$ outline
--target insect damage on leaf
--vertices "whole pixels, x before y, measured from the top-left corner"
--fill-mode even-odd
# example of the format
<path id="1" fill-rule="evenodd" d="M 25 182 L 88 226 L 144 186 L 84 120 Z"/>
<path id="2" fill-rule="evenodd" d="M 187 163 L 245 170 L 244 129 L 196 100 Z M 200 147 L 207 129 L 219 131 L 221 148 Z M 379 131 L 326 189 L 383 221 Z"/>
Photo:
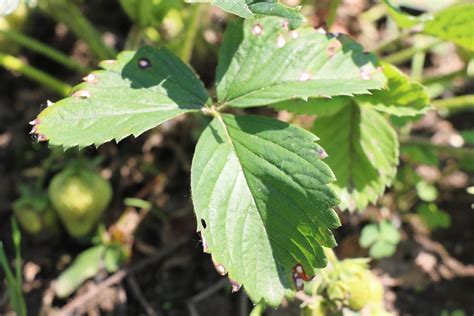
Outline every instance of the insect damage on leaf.
<path id="1" fill-rule="evenodd" d="M 262 28 L 261 24 L 258 23 L 254 25 L 252 29 L 253 34 L 257 36 L 261 35 L 263 32 L 263 26 Z"/>
<path id="2" fill-rule="evenodd" d="M 285 19 L 269 17 L 256 20 L 252 19 L 228 25 L 220 51 L 216 77 L 218 102 L 224 105 L 236 107 L 248 107 L 263 106 L 294 98 L 306 100 L 311 97 L 365 94 L 369 94 L 372 89 L 383 89 L 386 79 L 382 72 L 377 69 L 377 60 L 373 54 L 365 54 L 361 46 L 343 34 L 327 34 L 309 27 L 302 27 L 291 31 L 284 26 Z"/>
<path id="3" fill-rule="evenodd" d="M 147 58 L 140 58 L 138 61 L 138 66 L 142 69 L 146 69 L 152 67 L 151 61 Z"/>
<path id="4" fill-rule="evenodd" d="M 86 82 L 90 84 L 94 84 L 97 83 L 98 80 L 96 75 L 92 73 L 82 78 L 84 82 Z"/>
<path id="5" fill-rule="evenodd" d="M 311 277 L 307 275 L 303 267 L 300 263 L 298 263 L 294 266 L 293 270 L 293 274 L 292 276 L 297 290 L 304 290 L 304 282 L 307 281 L 311 281 L 314 277 L 315 276 Z"/>
<path id="6" fill-rule="evenodd" d="M 218 115 L 203 133 L 198 143 L 192 166 L 192 191 L 198 230 L 205 239 L 206 249 L 211 255 L 219 274 L 227 273 L 230 278 L 243 286 L 254 303 L 263 300 L 273 306 L 280 304 L 284 296 L 294 292 L 318 268 L 324 267 L 327 263 L 322 247 L 334 247 L 336 242 L 330 230 L 341 225 L 333 208 L 340 202 L 329 184 L 335 180 L 333 174 L 322 160 L 327 155 L 317 142 L 317 137 L 299 128 L 277 120 L 258 116 Z M 205 219 L 206 229 L 200 219 Z M 295 263 L 302 267 L 295 267 Z"/>

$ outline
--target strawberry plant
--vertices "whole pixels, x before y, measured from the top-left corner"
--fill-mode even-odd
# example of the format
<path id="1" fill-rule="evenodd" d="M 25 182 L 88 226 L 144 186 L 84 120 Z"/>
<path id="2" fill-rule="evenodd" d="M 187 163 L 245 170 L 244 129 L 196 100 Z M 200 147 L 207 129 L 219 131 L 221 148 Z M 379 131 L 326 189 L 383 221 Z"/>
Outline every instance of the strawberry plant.
<path id="1" fill-rule="evenodd" d="M 318 137 L 310 132 L 274 119 L 258 116 L 225 114 L 224 109 L 263 106 L 297 98 L 303 99 L 367 93 L 371 90 L 382 88 L 386 80 L 374 57 L 363 52 L 362 48 L 347 37 L 323 33 L 306 27 L 290 31 L 285 18 L 267 17 L 258 20 L 239 21 L 229 26 L 221 49 L 216 76 L 217 100 L 212 100 L 192 70 L 165 48 L 143 47 L 136 52 L 122 52 L 116 60 L 102 62 L 103 70 L 91 73 L 74 91 L 70 97 L 57 102 L 44 110 L 32 124 L 39 140 L 48 140 L 50 144 L 66 147 L 98 145 L 113 139 L 118 141 L 130 135 L 136 136 L 174 117 L 188 113 L 201 113 L 214 118 L 199 138 L 192 164 L 192 193 L 198 228 L 203 240 L 204 250 L 211 253 L 216 265 L 235 282 L 243 285 L 251 298 L 256 302 L 263 300 L 277 306 L 285 295 L 296 289 L 292 271 L 298 263 L 308 272 L 326 265 L 322 247 L 335 247 L 335 241 L 330 230 L 341 225 L 333 209 L 340 201 L 330 185 L 335 179 L 333 172 L 323 161 L 328 153 L 317 143 Z"/>
<path id="2" fill-rule="evenodd" d="M 212 1 L 214 5 L 245 18 L 228 25 L 220 51 L 216 75 L 216 96 L 211 98 L 193 70 L 165 48 L 142 47 L 136 51 L 124 51 L 115 59 L 101 62 L 102 70 L 93 72 L 84 78 L 85 82 L 75 87 L 70 97 L 52 104 L 33 121 L 33 130 L 40 141 L 47 140 L 51 146 L 74 147 L 97 146 L 111 140 L 119 141 L 131 135 L 136 136 L 179 115 L 199 113 L 213 118 L 199 138 L 192 163 L 191 185 L 197 228 L 201 235 L 204 251 L 210 253 L 219 273 L 228 275 L 237 288 L 242 284 L 254 302 L 264 301 L 277 306 L 284 297 L 301 288 L 300 276 L 293 273 L 296 266 L 309 274 L 327 264 L 322 247 L 334 247 L 336 243 L 331 231 L 341 224 L 333 209 L 340 204 L 341 209 L 362 210 L 370 203 L 374 203 L 394 178 L 398 162 L 399 140 L 387 117 L 411 117 L 425 113 L 429 108 L 429 98 L 421 85 L 412 81 L 392 65 L 379 63 L 374 55 L 364 52 L 362 47 L 346 36 L 300 26 L 304 20 L 296 8 L 288 8 L 274 1 Z M 309 130 L 267 117 L 251 115 L 235 115 L 231 109 L 270 106 L 296 113 L 316 114 L 319 118 Z"/>

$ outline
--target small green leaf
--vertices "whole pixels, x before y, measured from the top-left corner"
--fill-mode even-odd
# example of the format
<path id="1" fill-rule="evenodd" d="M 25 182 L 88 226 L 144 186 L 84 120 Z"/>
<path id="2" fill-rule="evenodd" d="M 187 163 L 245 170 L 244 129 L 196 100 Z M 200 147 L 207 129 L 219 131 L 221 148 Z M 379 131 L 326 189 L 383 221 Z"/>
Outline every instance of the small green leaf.
<path id="1" fill-rule="evenodd" d="M 336 243 L 330 229 L 340 227 L 340 221 L 332 208 L 338 204 L 337 196 L 327 185 L 335 180 L 333 173 L 321 159 L 325 151 L 316 143 L 318 137 L 302 129 L 277 120 L 258 116 L 218 115 L 205 130 L 198 142 L 192 164 L 192 192 L 198 229 L 202 236 L 205 250 L 211 253 L 214 261 L 221 270 L 225 269 L 231 279 L 243 285 L 249 296 L 255 302 L 264 301 L 274 306 L 279 305 L 285 295 L 290 295 L 295 289 L 292 270 L 298 262 L 310 276 L 314 273 L 314 269 L 324 267 L 327 263 L 322 247 L 334 247 Z"/>
<path id="2" fill-rule="evenodd" d="M 432 202 L 436 200 L 438 196 L 438 191 L 434 185 L 423 180 L 419 181 L 416 185 L 416 190 L 418 195 L 420 199 L 426 202 Z"/>
<path id="3" fill-rule="evenodd" d="M 376 242 L 370 247 L 369 252 L 370 257 L 374 258 L 375 259 L 379 259 L 392 256 L 395 253 L 396 249 L 396 245 L 389 243 L 386 242 L 382 240 L 380 240 Z"/>
<path id="4" fill-rule="evenodd" d="M 61 273 L 55 285 L 55 292 L 58 297 L 63 298 L 72 294 L 83 282 L 97 274 L 101 268 L 103 257 L 106 251 L 106 247 L 103 245 L 99 245 L 88 249 L 81 253 L 66 270 Z"/>
<path id="5" fill-rule="evenodd" d="M 466 3 L 449 7 L 435 14 L 434 19 L 429 21 L 425 24 L 423 32 L 427 34 L 433 35 L 442 39 L 453 42 L 458 45 L 472 51 L 474 50 L 474 3 Z"/>
<path id="6" fill-rule="evenodd" d="M 372 107 L 378 111 L 384 112 L 391 115 L 398 116 L 414 116 L 426 113 L 431 108 L 430 99 L 423 86 L 420 84 L 411 81 L 407 76 L 394 66 L 388 64 L 384 64 L 382 66 L 384 73 L 388 80 L 387 85 L 387 89 L 377 90 L 372 92 L 372 95 L 363 95 L 357 96 L 357 102 L 362 105 Z"/>
<path id="7" fill-rule="evenodd" d="M 389 243 L 396 244 L 398 244 L 400 240 L 400 234 L 397 228 L 393 226 L 390 222 L 385 220 L 380 223 L 379 222 L 380 238 Z"/>
<path id="8" fill-rule="evenodd" d="M 432 230 L 440 228 L 449 228 L 451 222 L 451 218 L 449 214 L 439 209 L 436 204 L 432 203 L 421 203 L 417 208 L 417 214 L 426 225 Z"/>
<path id="9" fill-rule="evenodd" d="M 359 242 L 360 246 L 366 248 L 370 247 L 379 237 L 379 233 L 378 226 L 377 224 L 370 224 L 365 226 L 362 230 L 359 240 Z"/>
<path id="10" fill-rule="evenodd" d="M 391 0 L 383 0 L 386 5 L 388 12 L 395 22 L 400 28 L 409 28 L 413 27 L 430 19 L 432 17 L 428 15 L 417 16 L 413 16 L 405 13 L 400 10 L 400 8 L 394 5 Z"/>
<path id="11" fill-rule="evenodd" d="M 414 164 L 422 164 L 435 166 L 439 166 L 439 160 L 437 155 L 435 151 L 431 148 L 426 148 L 415 145 L 404 144 L 400 149 L 400 153 L 403 158 L 407 161 Z"/>
<path id="12" fill-rule="evenodd" d="M 474 130 L 465 130 L 467 131 L 463 131 L 460 133 L 465 142 L 468 144 L 474 145 Z"/>
<path id="13" fill-rule="evenodd" d="M 285 18 L 287 21 L 291 29 L 298 28 L 305 20 L 304 16 L 300 13 L 300 7 L 289 7 L 282 4 L 277 0 L 203 0 L 185 0 L 189 3 L 195 3 L 204 2 L 211 3 L 225 11 L 239 16 L 245 18 L 271 16 Z"/>
<path id="14" fill-rule="evenodd" d="M 390 185 L 396 173 L 396 167 L 398 163 L 398 151 L 399 145 L 396 133 L 383 116 L 372 109 L 358 106 L 355 102 L 350 102 L 344 109 L 331 116 L 325 116 L 316 120 L 312 131 L 321 137 L 320 143 L 326 150 L 329 156 L 326 161 L 336 175 L 337 180 L 334 186 L 342 201 L 340 208 L 354 210 L 363 210 L 370 203 L 374 203 L 384 191 L 386 186 Z"/>
<path id="15" fill-rule="evenodd" d="M 85 146 L 93 144 L 98 145 L 113 139 L 119 141 L 130 135 L 137 136 L 150 129 L 181 114 L 200 110 L 208 100 L 208 95 L 203 85 L 190 69 L 169 51 L 163 48 L 142 47 L 136 53 L 130 52 L 121 53 L 116 61 L 105 62 L 101 63 L 105 70 L 98 71 L 85 78 L 85 82 L 77 86 L 72 96 L 62 100 L 48 107 L 40 113 L 34 129 L 42 137 L 48 139 L 51 145 L 60 145 L 64 147 Z"/>
<path id="16" fill-rule="evenodd" d="M 221 48 L 216 76 L 218 101 L 222 104 L 238 107 L 263 106 L 290 99 L 307 99 L 312 97 L 361 94 L 368 93 L 372 89 L 380 89 L 386 82 L 385 76 L 376 66 L 375 56 L 363 52 L 362 47 L 343 35 L 337 36 L 323 34 L 311 28 L 305 27 L 290 32 L 283 24 L 285 19 L 270 17 L 258 20 L 250 19 L 232 24 L 227 27 L 224 41 Z"/>

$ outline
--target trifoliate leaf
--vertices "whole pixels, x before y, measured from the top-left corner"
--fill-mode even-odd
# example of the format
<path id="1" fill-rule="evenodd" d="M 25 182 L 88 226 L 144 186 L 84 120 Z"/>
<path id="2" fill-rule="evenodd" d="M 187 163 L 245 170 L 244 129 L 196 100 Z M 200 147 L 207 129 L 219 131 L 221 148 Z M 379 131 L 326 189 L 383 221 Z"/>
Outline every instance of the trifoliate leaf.
<path id="1" fill-rule="evenodd" d="M 218 115 L 205 130 L 198 142 L 192 164 L 192 193 L 198 228 L 203 238 L 204 249 L 211 254 L 218 269 L 222 274 L 227 271 L 230 279 L 243 286 L 252 300 L 258 303 L 261 299 L 274 306 L 280 304 L 284 296 L 294 292 L 293 270 L 299 263 L 308 275 L 314 275 L 314 269 L 324 267 L 327 263 L 321 246 L 334 247 L 336 243 L 330 229 L 340 226 L 340 221 L 332 208 L 339 203 L 335 192 L 327 185 L 335 180 L 332 171 L 321 159 L 326 153 L 316 142 L 318 137 L 302 129 L 277 120 L 258 116 L 248 116 Z"/>
<path id="2" fill-rule="evenodd" d="M 474 3 L 466 3 L 449 7 L 435 14 L 434 19 L 425 24 L 423 32 L 440 38 L 452 42 L 469 50 L 474 50 L 474 25 Z"/>
<path id="3" fill-rule="evenodd" d="M 200 110 L 208 100 L 208 95 L 203 85 L 190 69 L 167 49 L 157 49 L 150 47 L 143 47 L 135 53 L 129 52 L 121 53 L 116 61 L 107 61 L 102 63 L 104 70 L 94 72 L 85 78 L 85 82 L 77 86 L 72 96 L 62 100 L 48 107 L 40 113 L 37 120 L 33 121 L 34 129 L 40 139 L 47 139 L 51 145 L 60 145 L 64 147 L 85 146 L 93 144 L 98 145 L 113 139 L 119 141 L 130 135 L 137 136 L 150 129 L 172 118 L 185 113 Z"/>
<path id="4" fill-rule="evenodd" d="M 220 53 L 217 71 L 217 97 L 220 104 L 239 107 L 262 106 L 294 98 L 306 99 L 312 97 L 361 94 L 368 93 L 372 89 L 380 89 L 385 84 L 386 78 L 377 66 L 374 55 L 364 53 L 361 46 L 343 35 L 336 36 L 322 33 L 307 27 L 291 31 L 285 25 L 285 19 L 269 17 L 258 20 L 250 19 L 231 24 L 227 29 Z"/>
<path id="5" fill-rule="evenodd" d="M 363 95 L 357 96 L 357 103 L 372 107 L 377 110 L 383 112 L 396 116 L 414 116 L 425 113 L 431 108 L 430 103 L 430 99 L 423 86 L 422 85 L 412 81 L 404 74 L 394 66 L 388 64 L 384 64 L 382 66 L 384 73 L 388 80 L 386 89 L 372 91 L 372 95 Z"/>
<path id="6" fill-rule="evenodd" d="M 372 258 L 379 259 L 384 257 L 388 257 L 394 254 L 396 250 L 396 247 L 400 240 L 400 234 L 398 230 L 389 222 L 385 220 L 377 224 L 370 224 L 365 226 L 362 230 L 359 242 L 360 245 L 365 248 L 369 248 L 369 254 Z"/>
<path id="7" fill-rule="evenodd" d="M 285 18 L 288 22 L 290 28 L 294 29 L 300 26 L 305 20 L 304 16 L 300 12 L 300 7 L 289 7 L 282 4 L 277 0 L 203 0 L 185 0 L 189 3 L 204 2 L 211 3 L 225 11 L 239 16 L 245 18 L 271 16 Z"/>
<path id="8" fill-rule="evenodd" d="M 362 210 L 370 203 L 374 203 L 384 191 L 386 186 L 390 185 L 396 173 L 396 167 L 398 163 L 398 155 L 399 145 L 396 133 L 383 116 L 374 110 L 366 107 L 361 107 L 352 101 L 342 110 L 331 116 L 322 117 L 316 120 L 312 131 L 321 138 L 320 142 L 327 152 L 329 156 L 326 161 L 336 175 L 337 181 L 333 184 L 342 201 L 340 208 L 354 210 Z"/>

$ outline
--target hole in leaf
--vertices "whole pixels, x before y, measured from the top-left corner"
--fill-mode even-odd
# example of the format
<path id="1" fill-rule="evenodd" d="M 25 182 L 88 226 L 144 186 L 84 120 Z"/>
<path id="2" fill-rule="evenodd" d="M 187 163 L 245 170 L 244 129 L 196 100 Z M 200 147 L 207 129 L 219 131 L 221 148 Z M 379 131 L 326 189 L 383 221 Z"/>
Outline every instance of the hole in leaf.
<path id="1" fill-rule="evenodd" d="M 207 224 L 205 220 L 203 219 L 201 219 L 201 224 L 204 229 L 208 228 L 207 227 Z"/>
<path id="2" fill-rule="evenodd" d="M 152 65 L 151 66 L 151 61 L 149 59 L 145 58 L 140 58 L 138 61 L 138 66 L 142 69 L 146 69 L 151 67 Z"/>

